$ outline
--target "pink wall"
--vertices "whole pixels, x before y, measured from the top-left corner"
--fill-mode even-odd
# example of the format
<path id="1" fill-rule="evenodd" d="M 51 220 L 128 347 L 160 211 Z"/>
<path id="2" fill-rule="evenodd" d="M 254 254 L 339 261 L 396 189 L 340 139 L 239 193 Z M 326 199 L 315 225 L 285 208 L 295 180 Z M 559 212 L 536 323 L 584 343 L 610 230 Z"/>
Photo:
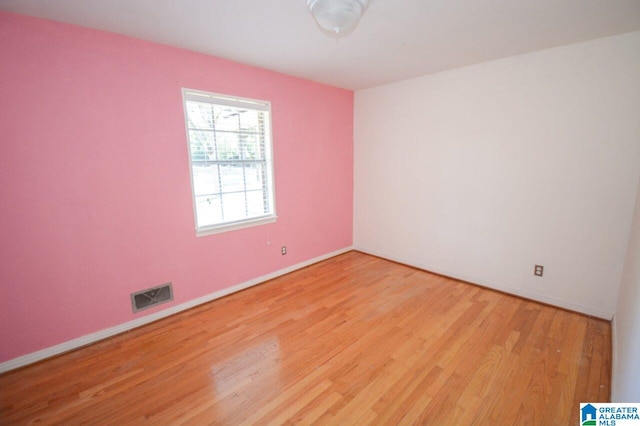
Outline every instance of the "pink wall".
<path id="1" fill-rule="evenodd" d="M 347 91 L 195 53 L 108 33 L 0 12 L 0 248 L 0 362 L 24 355 L 155 312 L 159 308 L 132 315 L 129 297 L 130 292 L 172 281 L 176 305 L 352 244 L 353 92 Z M 267 100 L 272 102 L 277 223 L 199 238 L 195 237 L 181 92 L 184 87 Z M 280 256 L 280 245 L 288 246 L 288 256 Z"/>

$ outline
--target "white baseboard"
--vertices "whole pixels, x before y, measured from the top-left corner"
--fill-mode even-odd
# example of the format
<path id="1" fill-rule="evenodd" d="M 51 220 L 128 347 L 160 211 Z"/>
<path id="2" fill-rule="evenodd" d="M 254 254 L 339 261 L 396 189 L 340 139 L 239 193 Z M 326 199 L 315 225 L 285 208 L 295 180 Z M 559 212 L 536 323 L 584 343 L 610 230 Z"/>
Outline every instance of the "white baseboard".
<path id="1" fill-rule="evenodd" d="M 256 285 L 341 254 L 353 250 L 352 246 L 328 253 L 254 279 L 238 284 L 169 308 L 119 325 L 93 333 L 53 346 L 31 353 L 0 363 L 0 373 L 6 372 L 87 345 L 158 320 L 177 313 Z"/>
<path id="2" fill-rule="evenodd" d="M 451 271 L 435 267 L 426 263 L 418 262 L 400 257 L 391 255 L 374 250 L 370 250 L 362 247 L 354 246 L 354 250 L 369 254 L 411 266 L 438 274 L 467 282 L 531 300 L 547 304 L 599 318 L 607 320 L 611 320 L 613 316 L 613 312 L 604 311 L 597 309 L 577 304 L 548 297 L 544 295 L 485 280 L 470 277 Z"/>

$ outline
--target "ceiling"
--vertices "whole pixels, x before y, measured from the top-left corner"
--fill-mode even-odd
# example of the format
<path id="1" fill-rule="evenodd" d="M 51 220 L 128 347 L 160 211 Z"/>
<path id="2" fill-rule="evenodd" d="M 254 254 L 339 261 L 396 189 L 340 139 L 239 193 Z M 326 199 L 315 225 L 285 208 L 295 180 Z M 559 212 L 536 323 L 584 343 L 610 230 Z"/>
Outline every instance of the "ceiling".
<path id="1" fill-rule="evenodd" d="M 108 31 L 204 53 L 339 87 L 356 90 L 499 58 L 627 32 L 640 30 L 640 0 L 373 0 L 356 30 L 345 38 L 335 40 L 319 30 L 309 13 L 303 0 L 0 0 L 0 10 L 4 10 Z"/>

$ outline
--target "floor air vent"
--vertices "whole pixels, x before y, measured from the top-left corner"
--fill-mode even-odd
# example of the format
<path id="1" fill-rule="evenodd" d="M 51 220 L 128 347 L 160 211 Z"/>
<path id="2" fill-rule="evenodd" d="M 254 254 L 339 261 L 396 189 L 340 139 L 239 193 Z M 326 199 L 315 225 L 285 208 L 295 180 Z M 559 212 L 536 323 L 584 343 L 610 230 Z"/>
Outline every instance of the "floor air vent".
<path id="1" fill-rule="evenodd" d="M 160 286 L 133 293 L 131 295 L 132 308 L 134 313 L 154 306 L 163 303 L 173 300 L 172 283 L 168 283 Z"/>

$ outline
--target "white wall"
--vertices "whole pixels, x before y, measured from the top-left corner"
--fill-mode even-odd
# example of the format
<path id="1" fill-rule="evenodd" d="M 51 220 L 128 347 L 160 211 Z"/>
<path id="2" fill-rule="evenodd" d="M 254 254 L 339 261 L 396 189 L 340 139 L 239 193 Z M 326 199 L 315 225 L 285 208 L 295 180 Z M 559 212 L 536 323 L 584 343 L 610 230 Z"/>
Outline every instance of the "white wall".
<path id="1" fill-rule="evenodd" d="M 614 312 L 631 222 L 640 168 L 640 31 L 503 59 L 356 92 L 354 134 L 355 141 L 354 238 L 355 248 L 433 271 L 609 319 Z M 544 278 L 533 277 L 535 263 L 545 265 Z"/>
<path id="2" fill-rule="evenodd" d="M 613 324 L 615 338 L 613 351 L 614 357 L 612 387 L 612 401 L 619 402 L 640 402 L 640 280 L 640 187 L 636 199 L 636 205 L 631 234 L 628 247 L 621 286 L 619 292 L 617 306 Z"/>

